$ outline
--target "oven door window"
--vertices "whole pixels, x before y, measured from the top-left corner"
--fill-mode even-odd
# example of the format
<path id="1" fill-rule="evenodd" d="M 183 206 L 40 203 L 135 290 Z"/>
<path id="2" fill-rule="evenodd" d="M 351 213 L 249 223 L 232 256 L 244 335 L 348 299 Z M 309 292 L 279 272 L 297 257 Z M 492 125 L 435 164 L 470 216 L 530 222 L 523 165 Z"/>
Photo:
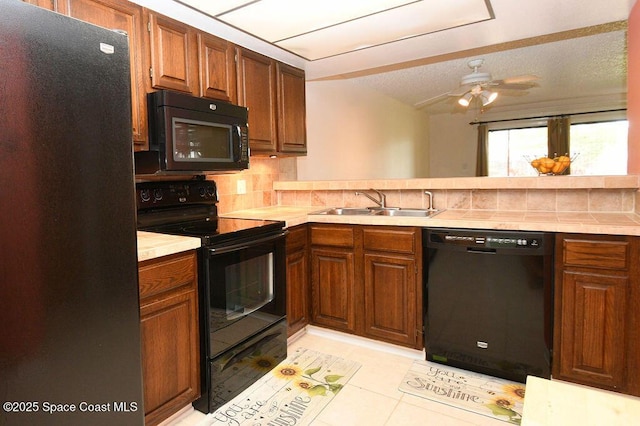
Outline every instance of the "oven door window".
<path id="1" fill-rule="evenodd" d="M 225 315 L 229 321 L 246 315 L 259 309 L 273 300 L 274 290 L 273 257 L 273 253 L 269 252 L 245 259 L 226 266 L 224 275 L 226 292 L 225 297 Z"/>
<path id="2" fill-rule="evenodd" d="M 209 355 L 213 356 L 233 347 L 251 336 L 264 330 L 284 318 L 286 314 L 285 259 L 284 236 L 279 236 L 266 242 L 238 244 L 235 248 L 209 249 L 205 265 L 204 291 L 208 306 L 207 318 L 209 339 Z"/>
<path id="3" fill-rule="evenodd" d="M 224 124 L 215 124 L 203 121 L 193 120 L 184 118 L 172 117 L 173 143 L 173 160 L 179 162 L 233 162 L 233 149 L 232 145 L 233 137 L 233 126 Z"/>

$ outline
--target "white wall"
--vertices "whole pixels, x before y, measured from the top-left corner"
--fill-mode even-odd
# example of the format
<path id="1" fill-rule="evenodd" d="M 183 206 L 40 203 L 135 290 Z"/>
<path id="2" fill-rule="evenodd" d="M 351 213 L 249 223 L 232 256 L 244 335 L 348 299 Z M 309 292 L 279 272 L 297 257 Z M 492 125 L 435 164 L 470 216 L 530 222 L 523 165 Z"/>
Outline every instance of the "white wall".
<path id="1" fill-rule="evenodd" d="M 476 117 L 471 113 L 461 114 L 444 113 L 430 116 L 429 132 L 430 150 L 429 156 L 430 162 L 430 177 L 464 177 L 475 176 L 477 145 L 477 126 L 468 124 Z"/>
<path id="2" fill-rule="evenodd" d="M 306 86 L 306 103 L 308 156 L 298 158 L 297 168 L 298 180 L 317 180 L 401 178 L 429 177 L 428 115 L 382 94 L 347 80 L 307 81 Z"/>

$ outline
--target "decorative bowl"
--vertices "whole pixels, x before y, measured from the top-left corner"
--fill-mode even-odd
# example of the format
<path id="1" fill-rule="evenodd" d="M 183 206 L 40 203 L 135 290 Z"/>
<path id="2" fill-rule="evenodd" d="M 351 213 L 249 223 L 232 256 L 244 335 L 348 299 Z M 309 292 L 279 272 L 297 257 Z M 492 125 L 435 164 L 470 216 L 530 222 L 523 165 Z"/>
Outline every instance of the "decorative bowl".
<path id="1" fill-rule="evenodd" d="M 572 158 L 567 154 L 560 156 L 556 155 L 552 158 L 546 156 L 538 157 L 531 159 L 527 158 L 527 160 L 532 167 L 537 171 L 539 175 L 562 175 L 576 158 L 577 158 L 578 154 L 574 154 Z"/>

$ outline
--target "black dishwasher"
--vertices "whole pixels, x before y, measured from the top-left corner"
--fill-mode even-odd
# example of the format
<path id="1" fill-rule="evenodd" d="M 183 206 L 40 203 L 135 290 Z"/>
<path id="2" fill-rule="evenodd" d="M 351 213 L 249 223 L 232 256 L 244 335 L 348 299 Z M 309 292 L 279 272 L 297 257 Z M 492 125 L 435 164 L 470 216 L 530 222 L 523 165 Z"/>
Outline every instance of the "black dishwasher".
<path id="1" fill-rule="evenodd" d="M 427 360 L 524 383 L 528 374 L 550 379 L 552 339 L 553 234 L 540 232 L 423 228 L 425 280 L 425 344 Z"/>

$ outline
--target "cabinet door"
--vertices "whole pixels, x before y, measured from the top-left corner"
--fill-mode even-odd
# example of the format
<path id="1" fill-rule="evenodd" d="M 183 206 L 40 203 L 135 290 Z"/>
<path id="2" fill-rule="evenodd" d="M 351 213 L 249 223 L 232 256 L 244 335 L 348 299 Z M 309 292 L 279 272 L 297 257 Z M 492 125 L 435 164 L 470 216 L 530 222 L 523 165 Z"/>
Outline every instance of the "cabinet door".
<path id="1" fill-rule="evenodd" d="M 310 321 L 310 301 L 309 268 L 307 238 L 308 234 L 306 224 L 290 229 L 287 238 L 286 246 L 287 256 L 286 262 L 287 272 L 287 312 L 288 334 L 290 336 L 305 327 Z"/>
<path id="2" fill-rule="evenodd" d="M 199 95 L 198 84 L 197 42 L 195 29 L 187 25 L 153 13 L 149 13 L 150 46 L 151 54 L 151 84 L 154 89 L 170 89 L 195 95 Z"/>
<path id="3" fill-rule="evenodd" d="M 200 365 L 197 287 L 197 259 L 195 251 L 191 251 L 141 262 L 139 266 L 139 276 L 142 362 L 145 418 L 145 424 L 150 425 L 157 424 L 174 414 L 200 396 Z"/>
<path id="4" fill-rule="evenodd" d="M 556 267 L 555 280 L 553 376 L 560 379 L 634 395 L 640 395 L 640 355 L 640 321 L 636 307 L 640 305 L 640 264 L 637 260 L 640 256 L 640 239 L 636 237 L 608 235 L 559 234 L 556 238 Z"/>
<path id="5" fill-rule="evenodd" d="M 416 277 L 417 273 L 415 260 L 410 258 L 386 256 L 377 254 L 364 254 L 364 266 L 365 334 L 369 336 L 383 339 L 391 342 L 414 346 L 417 340 L 416 285 Z"/>
<path id="6" fill-rule="evenodd" d="M 56 0 L 22 0 L 26 3 L 28 3 L 45 9 L 52 10 L 52 12 L 55 8 L 55 4 Z"/>
<path id="7" fill-rule="evenodd" d="M 285 153 L 292 153 L 303 154 L 307 152 L 306 135 L 305 79 L 304 71 L 281 63 L 277 63 L 278 115 L 278 151 Z"/>
<path id="8" fill-rule="evenodd" d="M 200 392 L 198 368 L 194 368 L 199 362 L 197 319 L 197 299 L 195 291 L 181 293 L 141 306 L 141 321 L 142 365 L 144 392 L 145 424 L 157 424 L 193 401 L 198 397 Z"/>
<path id="9" fill-rule="evenodd" d="M 618 390 L 623 389 L 625 384 L 626 346 L 628 339 L 626 334 L 625 317 L 627 306 L 629 282 L 627 277 L 601 275 L 578 272 L 564 271 L 560 288 L 556 289 L 560 298 L 557 307 L 561 314 L 556 342 L 560 356 L 556 359 L 554 376 L 580 382 Z"/>
<path id="10" fill-rule="evenodd" d="M 231 43 L 208 34 L 199 32 L 197 35 L 198 41 L 200 92 L 200 96 L 215 99 L 219 99 L 233 103 L 237 103 L 237 87 L 235 55 L 235 46 Z"/>
<path id="11" fill-rule="evenodd" d="M 144 26 L 142 8 L 132 3 L 115 0 L 58 0 L 57 5 L 58 12 L 108 29 L 125 31 L 129 38 L 131 78 L 132 118 L 133 141 L 137 149 L 145 149 L 148 139 L 147 130 L 146 95 L 144 74 L 146 67 L 143 52 L 143 42 Z"/>
<path id="12" fill-rule="evenodd" d="M 311 252 L 312 270 L 312 314 L 314 323 L 345 331 L 352 332 L 356 331 L 355 316 L 356 309 L 355 302 L 355 266 L 354 253 L 349 250 L 326 248 L 312 248 Z"/>
<path id="13" fill-rule="evenodd" d="M 277 138 L 276 129 L 276 80 L 275 61 L 269 58 L 244 49 L 238 49 L 238 102 L 249 109 L 249 137 L 251 151 L 257 153 L 275 153 L 277 148 L 276 143 Z"/>
<path id="14" fill-rule="evenodd" d="M 287 311 L 288 335 L 290 336 L 305 327 L 309 322 L 309 306 L 308 301 L 309 297 L 308 274 L 308 258 L 306 250 L 302 249 L 287 255 Z"/>

